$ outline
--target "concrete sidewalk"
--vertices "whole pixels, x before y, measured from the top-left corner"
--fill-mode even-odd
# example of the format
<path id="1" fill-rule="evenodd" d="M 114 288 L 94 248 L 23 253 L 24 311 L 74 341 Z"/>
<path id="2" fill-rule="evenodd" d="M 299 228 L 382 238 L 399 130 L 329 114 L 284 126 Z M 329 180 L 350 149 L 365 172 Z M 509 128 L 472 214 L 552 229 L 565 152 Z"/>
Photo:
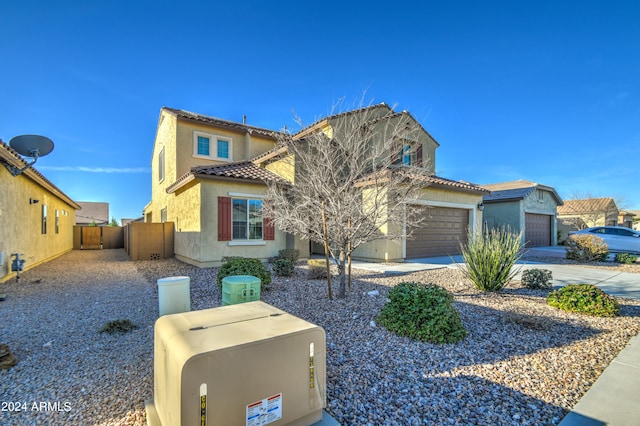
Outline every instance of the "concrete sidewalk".
<path id="1" fill-rule="evenodd" d="M 610 364 L 603 373 L 568 415 L 560 422 L 559 426 L 625 426 L 640 425 L 640 335 L 636 335 Z M 612 265 L 611 270 L 586 267 L 574 265 L 543 263 L 524 260 L 518 263 L 524 269 L 549 269 L 552 273 L 554 287 L 560 287 L 569 284 L 587 283 L 596 285 L 608 294 L 631 299 L 640 299 L 640 274 L 617 272 Z M 463 261 L 461 256 L 414 259 L 410 262 L 385 264 L 361 262 L 353 262 L 352 267 L 379 273 L 402 274 L 432 269 L 447 268 L 455 268 Z M 563 247 L 530 248 L 536 255 L 550 257 L 564 257 L 565 252 Z M 520 279 L 519 275 L 514 279 Z"/>

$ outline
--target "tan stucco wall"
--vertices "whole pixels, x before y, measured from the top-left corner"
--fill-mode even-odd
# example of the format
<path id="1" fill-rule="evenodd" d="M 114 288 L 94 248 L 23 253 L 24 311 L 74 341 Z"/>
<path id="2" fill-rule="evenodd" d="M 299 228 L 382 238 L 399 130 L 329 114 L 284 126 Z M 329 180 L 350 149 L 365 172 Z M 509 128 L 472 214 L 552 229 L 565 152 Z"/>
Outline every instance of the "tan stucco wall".
<path id="1" fill-rule="evenodd" d="M 218 241 L 218 196 L 238 198 L 260 198 L 266 194 L 266 185 L 216 180 L 200 181 L 187 190 L 176 193 L 176 200 L 173 204 L 180 219 L 179 223 L 176 227 L 175 242 L 175 254 L 178 259 L 197 266 L 204 267 L 219 266 L 223 257 L 234 256 L 257 258 L 264 260 L 278 255 L 278 251 L 287 247 L 287 239 L 286 234 L 276 229 L 275 240 L 244 243 L 240 243 L 232 241 Z M 295 248 L 300 248 L 302 256 L 308 255 L 307 243 L 295 238 Z M 192 218 L 189 222 L 184 217 L 188 215 Z M 182 207 L 191 211 L 191 213 L 181 210 Z"/>
<path id="2" fill-rule="evenodd" d="M 75 208 L 70 205 L 23 174 L 14 178 L 4 167 L 0 166 L 0 252 L 4 254 L 4 259 L 0 269 L 0 282 L 4 282 L 15 276 L 15 272 L 11 272 L 11 253 L 21 253 L 26 261 L 24 265 L 25 270 L 45 262 L 72 250 L 73 246 L 73 229 L 76 213 Z M 42 207 L 47 206 L 47 234 L 42 233 Z M 55 228 L 56 216 L 58 210 L 58 234 Z M 35 199 L 39 202 L 31 205 L 29 199 Z"/>
<path id="3" fill-rule="evenodd" d="M 284 178 L 293 183 L 295 183 L 295 158 L 293 154 L 291 154 L 284 158 L 267 164 L 265 167 L 268 170 Z"/>

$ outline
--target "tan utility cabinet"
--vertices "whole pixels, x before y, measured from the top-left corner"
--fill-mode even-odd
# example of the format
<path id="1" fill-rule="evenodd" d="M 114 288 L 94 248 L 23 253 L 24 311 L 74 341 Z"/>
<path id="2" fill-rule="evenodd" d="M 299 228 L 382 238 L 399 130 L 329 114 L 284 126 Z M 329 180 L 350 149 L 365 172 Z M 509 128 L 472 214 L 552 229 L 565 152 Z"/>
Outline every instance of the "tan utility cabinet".
<path id="1" fill-rule="evenodd" d="M 322 328 L 260 301 L 255 301 L 234 305 L 162 316 L 156 321 L 154 336 L 154 399 L 147 402 L 148 423 L 165 426 L 190 425 L 310 425 L 322 420 L 322 411 L 326 404 L 326 336 Z"/>

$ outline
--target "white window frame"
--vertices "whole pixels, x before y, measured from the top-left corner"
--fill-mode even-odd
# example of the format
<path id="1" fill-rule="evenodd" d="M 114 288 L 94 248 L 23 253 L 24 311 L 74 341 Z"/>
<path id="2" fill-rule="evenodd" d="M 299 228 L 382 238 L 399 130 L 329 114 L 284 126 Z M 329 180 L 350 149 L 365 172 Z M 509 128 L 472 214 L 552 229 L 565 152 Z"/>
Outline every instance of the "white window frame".
<path id="1" fill-rule="evenodd" d="M 165 176 L 165 151 L 164 147 L 163 147 L 160 152 L 158 158 L 158 181 L 161 182 L 164 180 Z"/>
<path id="2" fill-rule="evenodd" d="M 258 198 L 248 197 L 244 197 L 236 196 L 232 198 L 232 242 L 244 244 L 246 245 L 248 243 L 252 245 L 261 245 L 264 241 L 264 234 L 265 230 L 264 221 L 264 214 L 261 215 L 262 217 L 261 235 L 260 238 L 249 238 L 250 228 L 250 205 L 252 201 L 259 201 L 263 207 L 264 202 L 263 197 Z M 246 205 L 247 209 L 246 214 L 246 221 L 245 238 L 237 238 L 233 237 L 233 201 L 246 201 Z"/>
<path id="3" fill-rule="evenodd" d="M 233 161 L 233 139 L 225 136 L 197 131 L 193 131 L 193 158 L 201 158 L 213 160 L 217 160 L 229 162 Z M 198 154 L 198 137 L 204 137 L 209 139 L 209 155 Z M 219 139 L 228 143 L 228 158 L 218 156 L 218 143 Z"/>

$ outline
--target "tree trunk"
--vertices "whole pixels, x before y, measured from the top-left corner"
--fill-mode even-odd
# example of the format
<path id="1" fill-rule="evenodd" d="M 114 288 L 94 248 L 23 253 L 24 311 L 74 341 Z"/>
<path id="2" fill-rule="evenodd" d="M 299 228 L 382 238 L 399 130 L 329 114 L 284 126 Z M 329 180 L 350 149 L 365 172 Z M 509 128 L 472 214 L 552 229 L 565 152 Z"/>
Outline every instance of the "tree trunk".
<path id="1" fill-rule="evenodd" d="M 325 203 L 326 202 L 322 201 L 322 217 L 323 235 L 323 239 L 325 256 L 325 260 L 327 272 L 328 299 L 333 300 L 332 292 L 331 275 L 331 267 L 330 263 L 329 254 L 328 240 L 326 218 L 325 207 Z"/>
<path id="2" fill-rule="evenodd" d="M 339 285 L 339 293 L 338 298 L 346 298 L 346 258 L 345 250 L 341 248 L 338 263 Z"/>
<path id="3" fill-rule="evenodd" d="M 349 217 L 348 220 L 348 241 L 347 248 L 348 252 L 347 261 L 348 266 L 347 270 L 348 284 L 348 288 L 351 292 L 352 287 L 351 268 L 351 263 L 352 259 L 351 252 L 352 252 L 351 247 L 351 217 Z"/>

